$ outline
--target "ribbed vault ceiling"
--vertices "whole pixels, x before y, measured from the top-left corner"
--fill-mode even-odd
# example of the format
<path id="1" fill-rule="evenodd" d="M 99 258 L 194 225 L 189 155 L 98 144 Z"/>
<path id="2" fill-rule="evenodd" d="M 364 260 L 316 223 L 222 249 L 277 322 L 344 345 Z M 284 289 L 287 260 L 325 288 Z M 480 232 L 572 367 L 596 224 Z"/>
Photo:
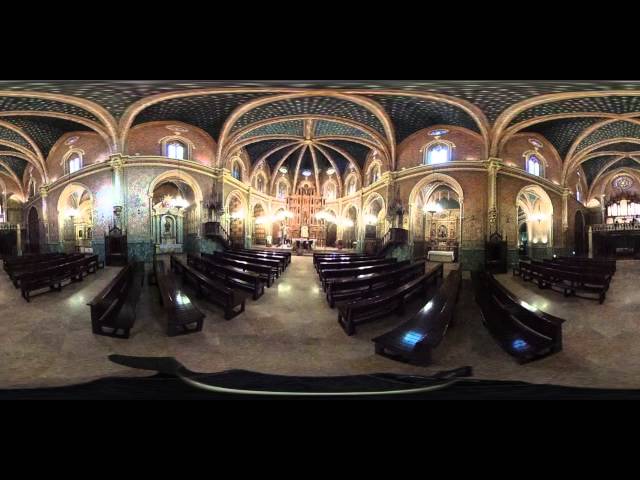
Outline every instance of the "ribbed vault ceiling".
<path id="1" fill-rule="evenodd" d="M 250 102 L 271 99 L 239 113 L 232 124 L 227 125 L 226 134 L 231 135 L 257 123 L 260 127 L 243 134 L 239 140 L 284 136 L 299 138 L 312 136 L 315 141 L 325 141 L 342 152 L 325 148 L 343 172 L 348 170 L 348 155 L 362 168 L 373 144 L 384 143 L 389 150 L 415 132 L 437 124 L 460 126 L 479 133 L 492 143 L 491 130 L 496 125 L 500 136 L 509 128 L 509 135 L 519 131 L 540 133 L 554 146 L 564 161 L 602 142 L 626 138 L 640 138 L 640 127 L 615 116 L 640 117 L 640 81 L 526 81 L 314 80 L 257 81 L 249 80 L 201 81 L 188 80 L 92 81 L 0 81 L 0 120 L 8 122 L 21 130 L 22 135 L 0 126 L 0 140 L 31 150 L 30 139 L 46 157 L 57 140 L 67 132 L 89 130 L 88 122 L 104 130 L 104 135 L 114 139 L 119 133 L 118 121 L 122 118 L 134 125 L 157 120 L 181 121 L 201 128 L 218 140 L 232 114 Z M 244 147 L 254 162 L 277 144 L 268 139 Z M 597 157 L 582 165 L 588 178 L 595 178 L 606 163 L 606 157 Z M 600 147 L 599 151 L 632 152 L 640 150 L 639 146 L 621 140 L 613 145 Z M 276 120 L 291 116 L 314 116 L 313 131 L 307 132 L 304 120 Z M 14 156 L 10 167 L 20 176 L 27 162 Z M 614 121 L 597 129 L 580 141 L 586 130 L 608 119 Z M 270 155 L 269 164 L 276 165 L 285 150 Z M 326 161 L 321 150 L 315 147 L 318 162 Z M 302 159 L 304 165 L 313 160 L 308 151 Z M 155 99 L 150 96 L 170 93 L 171 97 Z M 340 91 L 340 98 L 320 90 Z M 136 102 L 144 102 L 133 114 L 131 109 Z M 296 89 L 314 90 L 313 94 L 305 95 Z M 327 140 L 322 137 L 342 137 L 348 140 Z M 543 95 L 557 95 L 546 100 L 535 98 Z M 214 88 L 220 91 L 206 93 L 201 90 Z M 635 162 L 630 162 L 629 168 L 639 168 Z M 579 98 L 581 92 L 593 92 Z"/>

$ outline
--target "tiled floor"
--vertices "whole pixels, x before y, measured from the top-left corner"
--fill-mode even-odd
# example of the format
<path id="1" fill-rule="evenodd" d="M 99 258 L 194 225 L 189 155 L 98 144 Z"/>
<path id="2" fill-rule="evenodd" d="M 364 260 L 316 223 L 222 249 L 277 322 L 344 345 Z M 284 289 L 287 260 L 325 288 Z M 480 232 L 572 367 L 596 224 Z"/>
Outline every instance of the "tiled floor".
<path id="1" fill-rule="evenodd" d="M 235 368 L 271 373 L 307 375 L 334 375 L 381 372 L 415 373 L 424 374 L 465 365 L 473 366 L 477 378 L 506 379 L 579 386 L 640 387 L 640 291 L 634 289 L 640 270 L 640 262 L 620 262 L 605 305 L 574 298 L 566 299 L 560 294 L 544 291 L 509 275 L 500 275 L 500 280 L 522 298 L 543 310 L 566 319 L 563 353 L 521 367 L 498 348 L 481 324 L 479 312 L 474 303 L 469 280 L 465 280 L 456 313 L 456 323 L 434 354 L 434 363 L 430 368 L 413 367 L 375 355 L 371 338 L 390 329 L 403 319 L 394 316 L 360 327 L 356 336 L 347 337 L 337 323 L 337 312 L 328 307 L 309 257 L 294 257 L 288 271 L 257 301 L 248 300 L 246 312 L 230 321 L 223 320 L 221 309 L 205 301 L 193 300 L 207 315 L 203 332 L 180 337 L 168 338 L 161 323 L 164 314 L 157 301 L 157 292 L 146 285 L 138 309 L 138 320 L 128 341 L 92 335 L 87 302 L 112 279 L 118 269 L 108 267 L 80 283 L 67 286 L 59 293 L 48 293 L 35 297 L 29 305 L 23 301 L 4 273 L 0 274 L 0 387 L 59 385 L 76 383 L 108 375 L 148 375 L 110 363 L 106 357 L 111 353 L 138 355 L 174 356 L 192 370 L 211 372 Z M 407 317 L 422 305 L 416 301 L 407 312 Z"/>

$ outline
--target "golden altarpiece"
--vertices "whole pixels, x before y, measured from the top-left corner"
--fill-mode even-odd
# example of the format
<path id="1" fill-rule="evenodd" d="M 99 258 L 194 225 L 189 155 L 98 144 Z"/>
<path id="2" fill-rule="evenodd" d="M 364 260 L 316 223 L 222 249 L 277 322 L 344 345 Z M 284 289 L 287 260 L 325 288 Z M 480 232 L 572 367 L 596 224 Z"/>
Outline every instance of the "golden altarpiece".
<path id="1" fill-rule="evenodd" d="M 293 214 L 288 220 L 288 228 L 289 238 L 293 240 L 300 239 L 309 240 L 314 240 L 314 244 L 322 244 L 325 237 L 324 226 L 321 220 L 316 217 L 316 214 L 325 209 L 325 201 L 319 194 L 314 186 L 308 182 L 303 182 L 297 189 L 295 193 L 287 198 L 287 210 Z"/>

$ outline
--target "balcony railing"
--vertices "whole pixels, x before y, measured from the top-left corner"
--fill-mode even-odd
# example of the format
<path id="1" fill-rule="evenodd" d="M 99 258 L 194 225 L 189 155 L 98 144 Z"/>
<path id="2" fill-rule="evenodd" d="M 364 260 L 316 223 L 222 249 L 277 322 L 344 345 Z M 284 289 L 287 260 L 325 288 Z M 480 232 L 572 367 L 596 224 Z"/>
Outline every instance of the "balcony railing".
<path id="1" fill-rule="evenodd" d="M 640 231 L 640 223 L 620 223 L 618 224 L 600 224 L 592 225 L 592 232 L 609 232 L 632 231 Z"/>

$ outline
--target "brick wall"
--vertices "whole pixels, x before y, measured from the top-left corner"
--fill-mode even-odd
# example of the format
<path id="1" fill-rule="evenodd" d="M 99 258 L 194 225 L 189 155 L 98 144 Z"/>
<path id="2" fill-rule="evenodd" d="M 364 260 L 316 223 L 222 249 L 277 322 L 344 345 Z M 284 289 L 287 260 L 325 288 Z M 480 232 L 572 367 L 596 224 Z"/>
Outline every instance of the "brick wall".
<path id="1" fill-rule="evenodd" d="M 443 140 L 453 142 L 455 145 L 452 156 L 452 161 L 461 160 L 486 160 L 483 158 L 483 141 L 480 135 L 472 131 L 463 128 L 446 125 L 435 125 L 419 131 L 411 135 L 398 145 L 397 150 L 397 170 L 404 168 L 410 168 L 423 163 L 424 152 L 421 152 L 424 146 L 436 138 L 429 135 L 428 132 L 442 128 L 450 131 L 440 137 Z"/>
<path id="2" fill-rule="evenodd" d="M 204 131 L 192 125 L 180 122 L 172 121 L 158 121 L 156 122 L 150 122 L 137 125 L 130 130 L 125 145 L 125 153 L 132 156 L 141 155 L 165 156 L 161 146 L 161 139 L 179 133 L 180 136 L 191 141 L 195 147 L 192 152 L 192 160 L 207 166 L 215 166 L 215 162 L 217 147 L 216 141 L 208 134 Z M 188 131 L 180 131 L 179 130 L 167 128 L 174 125 L 185 129 Z"/>

